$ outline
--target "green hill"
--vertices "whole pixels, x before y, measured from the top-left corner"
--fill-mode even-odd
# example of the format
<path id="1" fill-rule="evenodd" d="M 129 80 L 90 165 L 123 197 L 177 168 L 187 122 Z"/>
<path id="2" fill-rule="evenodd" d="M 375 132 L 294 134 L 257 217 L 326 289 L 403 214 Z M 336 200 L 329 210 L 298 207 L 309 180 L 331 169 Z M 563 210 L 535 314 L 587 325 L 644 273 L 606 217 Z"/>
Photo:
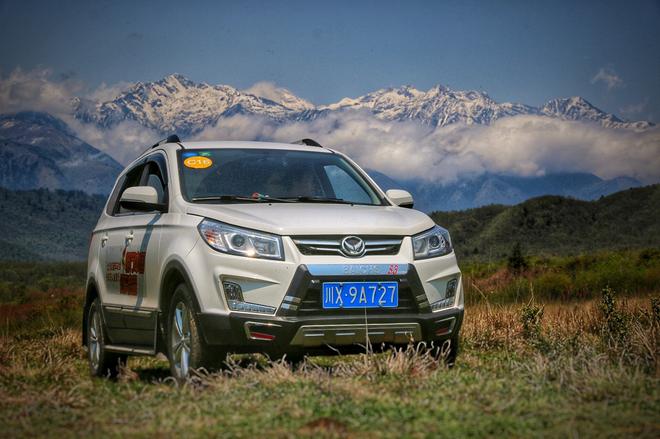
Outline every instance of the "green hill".
<path id="1" fill-rule="evenodd" d="M 515 206 L 495 205 L 455 212 L 435 212 L 430 215 L 436 222 L 449 230 L 458 256 L 480 259 L 499 259 L 508 255 L 516 242 L 520 242 L 525 254 L 572 254 L 597 250 L 633 248 L 660 247 L 660 184 L 618 192 L 595 201 L 584 201 L 556 196 L 547 196 L 531 199 Z"/>
<path id="2" fill-rule="evenodd" d="M 90 234 L 105 203 L 105 197 L 97 195 L 89 195 L 79 191 L 52 191 L 45 189 L 22 191 L 16 191 L 0 188 L 0 260 L 86 260 Z"/>
<path id="3" fill-rule="evenodd" d="M 620 192 L 589 202 L 556 196 L 548 196 L 532 199 L 515 206 L 496 205 L 455 212 L 436 212 L 431 215 L 435 221 L 450 230 L 459 257 L 479 259 L 500 259 L 507 256 L 516 242 L 520 242 L 526 254 L 564 255 L 599 250 L 660 247 L 660 184 Z M 89 236 L 105 203 L 105 197 L 75 191 L 51 191 L 44 189 L 24 191 L 14 191 L 0 187 L 0 260 L 86 260 Z"/>

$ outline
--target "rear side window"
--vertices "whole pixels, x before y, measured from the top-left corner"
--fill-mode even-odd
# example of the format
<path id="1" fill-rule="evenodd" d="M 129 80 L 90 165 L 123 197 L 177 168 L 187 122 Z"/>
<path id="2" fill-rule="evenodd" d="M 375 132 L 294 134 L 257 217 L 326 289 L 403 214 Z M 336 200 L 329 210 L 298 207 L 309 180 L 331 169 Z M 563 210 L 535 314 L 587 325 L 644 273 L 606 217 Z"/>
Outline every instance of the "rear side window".
<path id="1" fill-rule="evenodd" d="M 124 183 L 127 175 L 124 175 L 119 178 L 111 195 L 108 202 L 106 209 L 106 213 L 109 215 L 114 215 L 115 211 L 115 208 L 119 198 L 119 194 L 123 191 Z"/>
<path id="2" fill-rule="evenodd" d="M 154 160 L 149 162 L 145 165 L 145 169 L 143 173 L 144 185 L 153 187 L 156 191 L 158 195 L 158 202 L 164 204 L 168 204 L 168 188 L 166 176 L 166 172 L 161 164 Z"/>
<path id="3" fill-rule="evenodd" d="M 154 187 L 158 195 L 158 203 L 168 204 L 168 187 L 166 165 L 164 157 L 160 154 L 156 154 L 137 164 L 122 177 L 120 179 L 111 197 L 108 207 L 107 214 L 112 215 L 134 213 L 133 211 L 122 208 L 119 202 L 124 191 L 130 187 L 141 186 L 149 186 Z"/>
<path id="4" fill-rule="evenodd" d="M 128 171 L 125 175 L 123 179 L 123 183 L 119 192 L 114 202 L 112 210 L 110 214 L 113 215 L 121 214 L 130 212 L 131 211 L 121 208 L 119 201 L 124 191 L 128 188 L 136 186 L 140 186 L 140 183 L 144 169 L 145 168 L 144 164 L 138 164 L 132 169 Z"/>
<path id="5" fill-rule="evenodd" d="M 158 175 L 154 174 L 149 174 L 147 183 L 147 187 L 148 186 L 154 187 L 158 195 L 158 202 L 163 204 L 165 197 L 165 189 L 163 183 Z"/>

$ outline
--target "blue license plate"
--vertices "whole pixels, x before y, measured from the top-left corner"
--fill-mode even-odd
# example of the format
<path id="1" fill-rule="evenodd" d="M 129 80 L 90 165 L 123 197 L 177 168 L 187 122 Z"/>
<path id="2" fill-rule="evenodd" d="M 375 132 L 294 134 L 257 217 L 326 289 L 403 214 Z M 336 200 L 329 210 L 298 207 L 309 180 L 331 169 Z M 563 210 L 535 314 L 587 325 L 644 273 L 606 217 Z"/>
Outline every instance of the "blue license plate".
<path id="1" fill-rule="evenodd" d="M 394 308 L 398 306 L 398 282 L 325 282 L 322 286 L 322 304 L 324 309 L 361 308 Z"/>

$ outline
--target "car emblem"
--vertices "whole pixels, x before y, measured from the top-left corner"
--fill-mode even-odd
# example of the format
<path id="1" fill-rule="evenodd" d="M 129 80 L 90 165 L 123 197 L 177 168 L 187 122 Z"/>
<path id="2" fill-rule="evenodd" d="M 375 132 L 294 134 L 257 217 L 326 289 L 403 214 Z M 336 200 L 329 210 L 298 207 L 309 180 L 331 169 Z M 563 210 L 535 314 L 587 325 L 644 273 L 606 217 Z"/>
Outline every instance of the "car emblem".
<path id="1" fill-rule="evenodd" d="M 347 256 L 352 257 L 359 257 L 365 254 L 366 249 L 364 241 L 360 238 L 355 236 L 349 236 L 344 238 L 341 242 L 341 247 L 342 253 Z"/>

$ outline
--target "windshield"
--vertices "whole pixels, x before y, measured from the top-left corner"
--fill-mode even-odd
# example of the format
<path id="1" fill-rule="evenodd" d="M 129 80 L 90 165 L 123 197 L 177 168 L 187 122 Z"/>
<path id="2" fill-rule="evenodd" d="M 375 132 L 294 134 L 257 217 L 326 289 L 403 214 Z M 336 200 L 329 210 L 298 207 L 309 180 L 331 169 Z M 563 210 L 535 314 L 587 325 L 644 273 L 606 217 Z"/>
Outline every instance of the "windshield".
<path id="1" fill-rule="evenodd" d="M 263 201 L 274 202 L 322 202 L 376 205 L 382 205 L 382 201 L 375 190 L 358 172 L 355 168 L 339 155 L 319 152 L 264 149 L 226 149 L 189 150 L 179 150 L 179 163 L 182 191 L 187 201 L 207 203 L 227 202 L 242 203 Z"/>

